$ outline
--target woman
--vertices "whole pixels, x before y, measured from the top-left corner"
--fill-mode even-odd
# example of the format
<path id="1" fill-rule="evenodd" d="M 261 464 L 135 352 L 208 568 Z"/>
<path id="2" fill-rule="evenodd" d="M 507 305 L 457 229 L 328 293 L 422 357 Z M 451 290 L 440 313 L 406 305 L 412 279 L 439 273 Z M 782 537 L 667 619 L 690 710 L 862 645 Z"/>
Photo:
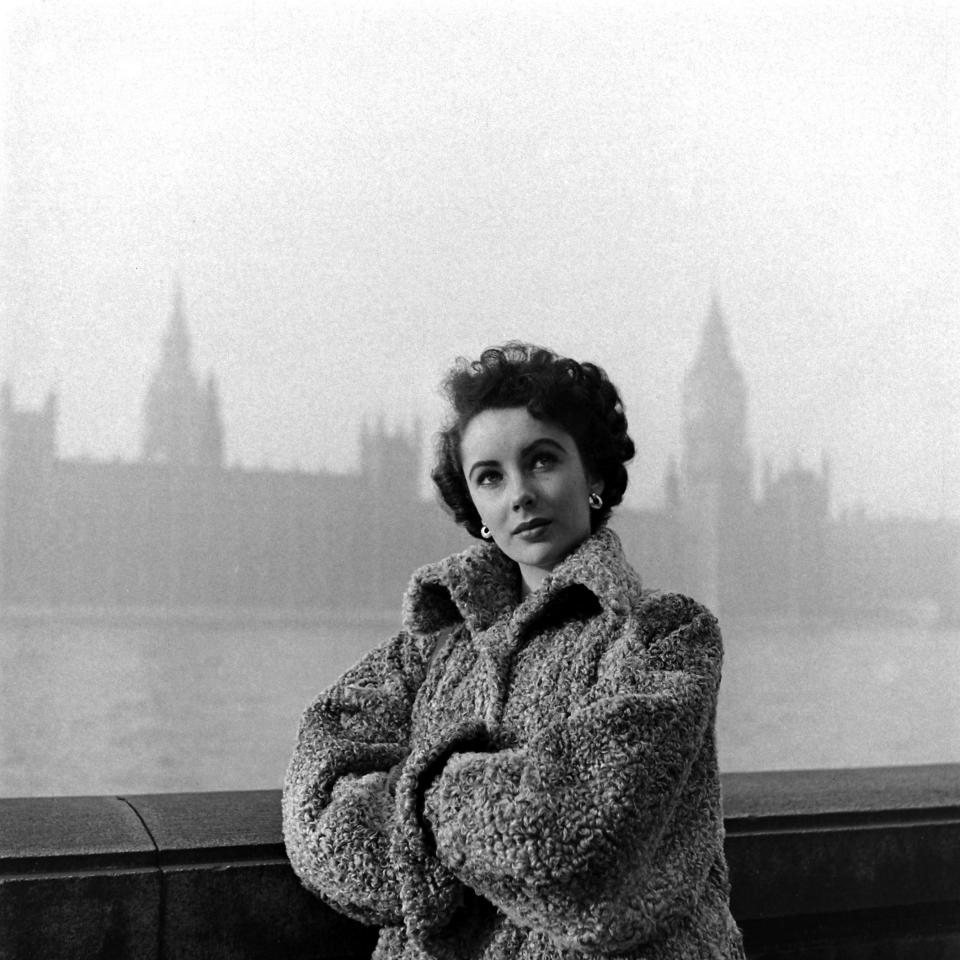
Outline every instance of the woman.
<path id="1" fill-rule="evenodd" d="M 729 910 L 714 726 L 722 653 L 718 623 L 708 611 L 686 597 L 645 592 L 605 522 L 627 487 L 626 463 L 634 453 L 619 395 L 602 370 L 526 345 L 510 342 L 454 369 L 445 381 L 454 416 L 440 437 L 433 479 L 456 520 L 482 542 L 415 573 L 403 603 L 403 632 L 365 658 L 307 708 L 284 786 L 284 831 L 291 862 L 306 886 L 342 912 L 382 928 L 375 958 L 542 960 L 591 956 L 642 958 L 742 958 L 741 938 Z"/>

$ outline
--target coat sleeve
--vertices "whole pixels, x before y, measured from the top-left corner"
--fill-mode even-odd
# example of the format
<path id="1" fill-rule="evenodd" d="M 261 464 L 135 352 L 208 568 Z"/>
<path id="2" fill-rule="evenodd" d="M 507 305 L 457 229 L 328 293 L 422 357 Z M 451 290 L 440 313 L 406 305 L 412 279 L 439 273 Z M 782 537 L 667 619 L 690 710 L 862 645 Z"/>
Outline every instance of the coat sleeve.
<path id="1" fill-rule="evenodd" d="M 603 657 L 597 683 L 572 713 L 547 725 L 523 745 L 490 751 L 485 748 L 448 751 L 441 771 L 423 784 L 423 820 L 439 859 L 459 880 L 523 926 L 539 929 L 559 946 L 608 952 L 624 950 L 662 935 L 664 925 L 677 922 L 679 904 L 694 902 L 711 860 L 701 849 L 705 829 L 695 821 L 678 831 L 671 821 L 677 814 L 678 800 L 713 723 L 722 655 L 719 630 L 713 615 L 684 597 L 664 597 L 654 607 L 658 624 L 651 633 L 639 616 L 611 646 Z M 683 869 L 666 869 L 658 850 L 668 836 L 673 858 Z M 679 841 L 692 849 L 674 849 Z M 427 937 L 440 931 L 423 929 Z"/>
<path id="2" fill-rule="evenodd" d="M 412 705 L 427 668 L 433 639 L 402 633 L 369 654 L 309 706 L 302 717 L 296 748 L 285 776 L 282 807 L 284 839 L 291 864 L 306 887 L 344 913 L 360 921 L 378 925 L 400 923 L 400 911 L 395 870 L 389 854 L 396 773 L 408 752 Z"/>

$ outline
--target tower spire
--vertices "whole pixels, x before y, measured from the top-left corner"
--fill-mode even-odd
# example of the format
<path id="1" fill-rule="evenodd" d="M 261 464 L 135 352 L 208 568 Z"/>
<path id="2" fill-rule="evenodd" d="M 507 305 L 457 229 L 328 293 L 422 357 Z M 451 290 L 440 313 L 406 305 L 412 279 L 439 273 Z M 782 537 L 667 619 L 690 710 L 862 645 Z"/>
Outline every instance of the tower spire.
<path id="1" fill-rule="evenodd" d="M 184 302 L 183 286 L 178 275 L 174 279 L 169 318 L 164 338 L 161 365 L 162 374 L 173 382 L 182 384 L 195 379 L 192 369 L 192 349 Z"/>
<path id="2" fill-rule="evenodd" d="M 713 365 L 722 364 L 726 366 L 733 365 L 729 334 L 718 295 L 714 292 L 712 296 L 710 308 L 707 319 L 703 326 L 697 360 L 697 364 Z"/>
<path id="3" fill-rule="evenodd" d="M 160 362 L 152 378 L 144 404 L 144 428 L 143 455 L 146 460 L 182 465 L 193 464 L 220 464 L 222 460 L 222 429 L 216 385 L 212 378 L 202 388 L 193 367 L 191 342 L 186 315 L 182 285 L 178 275 L 174 281 L 169 319 L 162 343 Z"/>
<path id="4" fill-rule="evenodd" d="M 174 274 L 173 279 L 171 319 L 172 324 L 178 324 L 186 328 L 185 315 L 183 302 L 184 300 L 182 280 L 178 272 Z"/>
<path id="5" fill-rule="evenodd" d="M 683 381 L 683 424 L 684 446 L 681 470 L 681 499 L 688 529 L 693 532 L 690 563 L 693 579 L 691 587 L 713 607 L 738 604 L 740 587 L 730 579 L 728 567 L 744 552 L 747 535 L 745 530 L 752 503 L 751 479 L 752 467 L 746 441 L 746 389 L 742 373 L 734 359 L 719 299 L 714 294 L 695 358 Z"/>

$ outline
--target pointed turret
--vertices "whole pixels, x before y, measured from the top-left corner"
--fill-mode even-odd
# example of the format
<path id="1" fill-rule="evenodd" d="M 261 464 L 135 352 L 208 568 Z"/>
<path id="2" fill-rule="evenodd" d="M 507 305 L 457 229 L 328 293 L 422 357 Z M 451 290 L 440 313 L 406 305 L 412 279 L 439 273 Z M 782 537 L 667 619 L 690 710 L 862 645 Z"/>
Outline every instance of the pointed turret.
<path id="1" fill-rule="evenodd" d="M 684 473 L 687 481 L 700 474 L 718 474 L 732 468 L 738 473 L 750 470 L 746 450 L 746 415 L 747 395 L 743 375 L 733 356 L 728 332 L 718 300 L 714 297 L 708 317 L 704 325 L 696 358 L 685 378 L 683 387 Z"/>
<path id="2" fill-rule="evenodd" d="M 382 492 L 398 503 L 416 502 L 419 487 L 420 439 L 415 429 L 410 435 L 395 423 L 388 428 L 386 417 L 381 409 L 376 418 L 375 427 L 368 426 L 367 417 L 363 418 L 360 436 L 360 468 L 366 482 L 371 488 Z"/>
<path id="3" fill-rule="evenodd" d="M 683 387 L 683 429 L 684 445 L 681 469 L 681 503 L 692 545 L 691 568 L 691 588 L 711 606 L 738 606 L 742 586 L 733 582 L 744 546 L 745 530 L 752 506 L 751 461 L 747 446 L 747 391 L 742 373 L 733 356 L 728 331 L 718 299 L 713 298 L 695 358 L 685 377 Z"/>
<path id="4" fill-rule="evenodd" d="M 170 317 L 163 344 L 162 369 L 175 379 L 184 379 L 192 377 L 192 350 L 185 312 L 182 286 L 178 278 L 175 282 Z"/>
<path id="5" fill-rule="evenodd" d="M 149 461 L 181 465 L 222 465 L 223 432 L 216 384 L 211 374 L 205 387 L 201 388 L 192 364 L 192 348 L 181 285 L 178 279 L 174 287 L 171 310 L 162 343 L 160 362 L 151 380 L 144 404 L 143 458 Z"/>
<path id="6" fill-rule="evenodd" d="M 707 321 L 704 325 L 700 344 L 695 366 L 704 366 L 715 369 L 720 368 L 737 368 L 731 352 L 729 336 L 718 297 L 714 295 L 711 302 L 711 306 Z"/>
<path id="7" fill-rule="evenodd" d="M 34 409 L 18 408 L 14 399 L 13 386 L 6 380 L 0 388 L 0 474 L 15 465 L 28 473 L 32 471 L 39 477 L 51 468 L 57 457 L 57 432 L 59 413 L 59 397 L 55 391 L 49 391 L 41 407 Z"/>
<path id="8" fill-rule="evenodd" d="M 218 386 L 212 370 L 208 375 L 203 397 L 204 405 L 204 410 L 199 448 L 199 461 L 208 465 L 221 465 L 223 461 L 223 427 Z"/>

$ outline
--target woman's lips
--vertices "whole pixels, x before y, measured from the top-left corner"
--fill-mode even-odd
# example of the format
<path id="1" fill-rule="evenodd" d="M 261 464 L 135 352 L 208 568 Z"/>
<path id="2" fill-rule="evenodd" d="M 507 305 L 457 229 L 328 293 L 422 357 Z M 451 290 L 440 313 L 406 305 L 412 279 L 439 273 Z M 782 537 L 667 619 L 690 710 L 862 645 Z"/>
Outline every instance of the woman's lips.
<path id="1" fill-rule="evenodd" d="M 519 524 L 513 531 L 513 535 L 521 537 L 525 539 L 535 539 L 539 537 L 550 523 L 550 521 L 542 518 L 538 518 Z"/>

